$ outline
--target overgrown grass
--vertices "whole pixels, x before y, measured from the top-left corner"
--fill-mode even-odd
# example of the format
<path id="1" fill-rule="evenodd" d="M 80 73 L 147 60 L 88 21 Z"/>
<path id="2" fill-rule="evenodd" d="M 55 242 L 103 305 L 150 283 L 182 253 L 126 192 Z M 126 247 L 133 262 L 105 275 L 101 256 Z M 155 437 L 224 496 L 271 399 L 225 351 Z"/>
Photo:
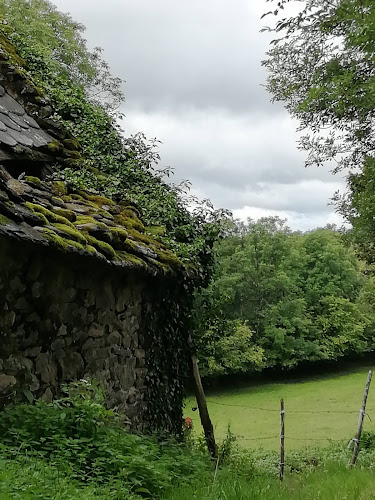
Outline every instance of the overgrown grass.
<path id="1" fill-rule="evenodd" d="M 294 474 L 281 483 L 276 479 L 272 479 L 264 475 L 255 477 L 250 481 L 232 472 L 225 470 L 218 473 L 215 483 L 207 484 L 202 484 L 194 488 L 188 487 L 178 488 L 164 498 L 171 500 L 223 500 L 342 500 L 346 499 L 355 500 L 370 500 L 374 499 L 375 476 L 372 470 L 363 470 L 357 469 L 351 470 L 333 463 L 327 464 L 324 469 L 318 469 L 308 474 L 300 475 Z"/>
<path id="2" fill-rule="evenodd" d="M 52 403 L 39 402 L 11 406 L 0 413 L 0 499 L 109 499 L 128 500 L 142 499 L 189 500 L 193 499 L 258 500 L 316 500 L 373 499 L 375 488 L 375 433 L 364 435 L 356 468 L 347 468 L 352 451 L 340 444 L 296 450 L 287 449 L 284 482 L 278 480 L 279 452 L 259 448 L 245 449 L 230 431 L 219 444 L 219 461 L 210 460 L 201 437 L 194 439 L 188 431 L 186 441 L 158 436 L 145 436 L 129 434 L 116 416 L 104 408 L 101 395 L 95 386 L 82 382 L 71 386 L 66 397 Z"/>
<path id="3" fill-rule="evenodd" d="M 347 443 L 355 434 L 358 418 L 358 412 L 361 406 L 368 368 L 356 368 L 348 373 L 320 377 L 286 381 L 235 388 L 229 390 L 207 391 L 207 400 L 211 418 L 215 428 L 215 434 L 219 440 L 224 438 L 229 423 L 233 433 L 237 435 L 242 445 L 247 448 L 261 447 L 265 449 L 275 450 L 279 448 L 280 410 L 280 398 L 284 398 L 286 413 L 286 450 L 302 449 L 307 446 L 326 446 L 331 441 L 341 440 Z M 368 414 L 373 417 L 371 422 L 366 418 L 364 428 L 371 431 L 375 430 L 375 388 L 371 386 L 368 401 Z M 200 432 L 199 415 L 191 410 L 196 406 L 195 398 L 189 398 L 186 402 L 185 415 L 193 418 L 195 430 Z"/>

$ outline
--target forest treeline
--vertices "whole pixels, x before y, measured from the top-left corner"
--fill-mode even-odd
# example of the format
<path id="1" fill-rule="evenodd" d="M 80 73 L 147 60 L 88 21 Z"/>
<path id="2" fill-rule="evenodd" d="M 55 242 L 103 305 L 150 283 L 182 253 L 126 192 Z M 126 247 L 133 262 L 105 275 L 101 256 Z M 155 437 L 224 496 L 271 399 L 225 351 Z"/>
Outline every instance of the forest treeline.
<path id="1" fill-rule="evenodd" d="M 267 368 L 290 369 L 305 361 L 335 360 L 350 354 L 367 352 L 373 348 L 375 281 L 358 258 L 348 242 L 350 238 L 331 228 L 318 229 L 305 233 L 293 232 L 278 217 L 233 224 L 226 238 L 217 244 L 217 262 L 213 282 L 197 298 L 196 312 L 197 326 L 196 336 L 202 373 L 211 376 L 241 373 L 249 373 Z"/>

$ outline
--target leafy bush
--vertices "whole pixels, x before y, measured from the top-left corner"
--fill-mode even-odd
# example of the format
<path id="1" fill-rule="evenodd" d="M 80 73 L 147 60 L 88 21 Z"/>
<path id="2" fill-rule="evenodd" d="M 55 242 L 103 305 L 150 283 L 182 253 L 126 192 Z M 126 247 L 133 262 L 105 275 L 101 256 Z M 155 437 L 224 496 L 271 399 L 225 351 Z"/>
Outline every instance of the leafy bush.
<path id="1" fill-rule="evenodd" d="M 71 385 L 63 399 L 49 403 L 39 400 L 34 405 L 22 404 L 10 406 L 0 413 L 0 442 L 7 457 L 18 458 L 20 454 L 48 460 L 49 464 L 79 481 L 92 481 L 102 484 L 107 484 L 112 481 L 120 481 L 126 491 L 132 491 L 155 496 L 177 484 L 182 484 L 192 481 L 199 475 L 205 474 L 209 469 L 209 462 L 205 456 L 181 442 L 154 436 L 142 436 L 128 433 L 121 423 L 118 417 L 104 407 L 102 394 L 95 387 L 83 382 Z"/>

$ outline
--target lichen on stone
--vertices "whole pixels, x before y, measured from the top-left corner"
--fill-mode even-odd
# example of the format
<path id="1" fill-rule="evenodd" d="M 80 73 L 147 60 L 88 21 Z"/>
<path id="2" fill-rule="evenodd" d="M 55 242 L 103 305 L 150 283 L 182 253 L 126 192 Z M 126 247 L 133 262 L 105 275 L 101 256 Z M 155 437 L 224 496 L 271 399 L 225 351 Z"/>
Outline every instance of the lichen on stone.
<path id="1" fill-rule="evenodd" d="M 13 222 L 12 220 L 5 216 L 1 214 L 0 215 L 0 225 L 5 226 Z"/>

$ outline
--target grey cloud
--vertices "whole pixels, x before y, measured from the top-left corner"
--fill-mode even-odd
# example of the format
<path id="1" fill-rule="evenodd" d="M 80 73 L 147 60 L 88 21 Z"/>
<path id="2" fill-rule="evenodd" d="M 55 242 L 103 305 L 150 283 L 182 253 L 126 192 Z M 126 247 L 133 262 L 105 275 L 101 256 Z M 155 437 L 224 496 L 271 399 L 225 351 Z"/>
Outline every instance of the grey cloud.
<path id="1" fill-rule="evenodd" d="M 260 65 L 269 39 L 266 35 L 260 36 L 259 31 L 262 25 L 260 18 L 263 7 L 254 1 L 238 0 L 234 9 L 231 2 L 220 0 L 192 0 L 188 2 L 142 0 L 110 1 L 103 7 L 102 1 L 74 0 L 55 0 L 60 9 L 70 10 L 87 26 L 90 39 L 105 49 L 105 55 L 115 74 L 124 78 L 127 82 L 124 88 L 129 108 L 139 106 L 148 111 L 162 108 L 174 111 L 178 108 L 187 104 L 199 108 L 222 107 L 237 113 L 261 110 L 266 113 L 275 113 L 269 102 L 269 97 L 261 85 L 265 80 L 265 71 Z M 110 9 L 110 15 L 97 15 L 105 9 Z"/>

